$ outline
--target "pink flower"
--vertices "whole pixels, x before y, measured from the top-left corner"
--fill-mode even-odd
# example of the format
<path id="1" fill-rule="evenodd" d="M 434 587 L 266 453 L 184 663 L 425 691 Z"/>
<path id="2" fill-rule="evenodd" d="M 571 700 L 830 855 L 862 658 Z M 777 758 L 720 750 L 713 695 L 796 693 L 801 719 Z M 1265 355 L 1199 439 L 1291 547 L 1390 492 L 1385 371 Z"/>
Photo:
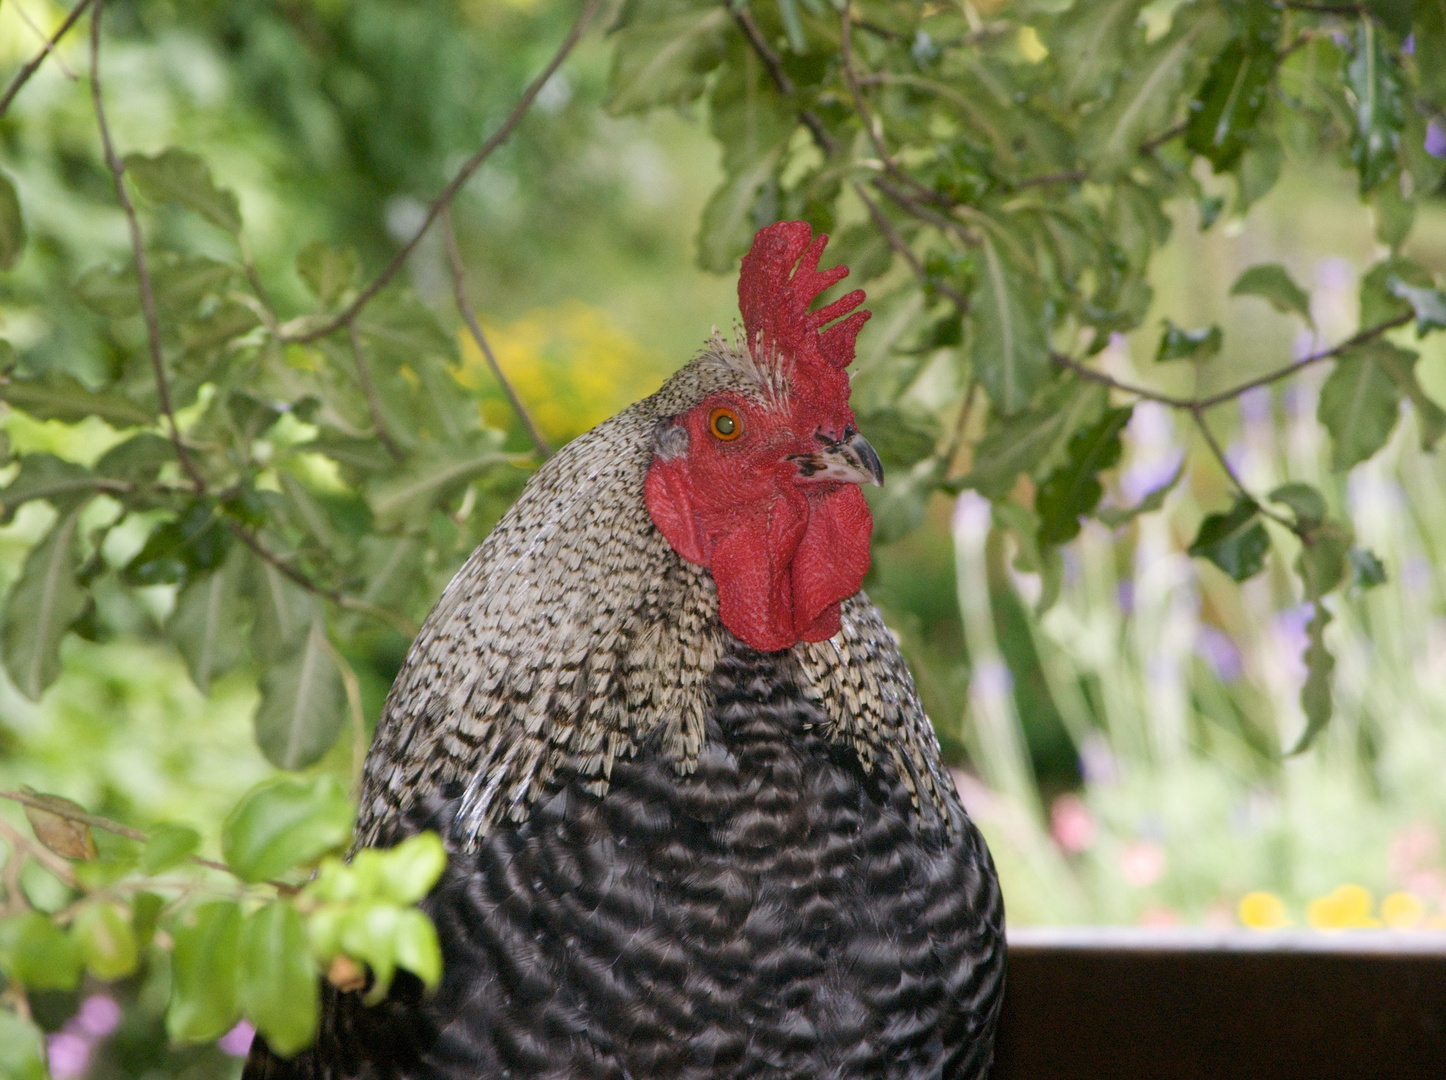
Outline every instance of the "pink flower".
<path id="1" fill-rule="evenodd" d="M 1153 927 L 1166 927 L 1179 925 L 1181 921 L 1179 915 L 1169 908 L 1162 905 L 1152 905 L 1143 911 L 1138 921 L 1140 926 Z"/>
<path id="2" fill-rule="evenodd" d="M 1389 843 L 1387 853 L 1388 865 L 1393 876 L 1398 879 L 1403 879 L 1415 872 L 1433 866 L 1437 860 L 1440 848 L 1440 835 L 1434 826 L 1425 822 L 1417 822 L 1403 828 L 1393 836 Z"/>
<path id="3" fill-rule="evenodd" d="M 1165 850 L 1158 844 L 1148 841 L 1136 841 L 1126 848 L 1121 859 L 1121 868 L 1122 874 L 1127 883 L 1138 888 L 1148 887 L 1158 881 L 1164 873 L 1167 865 L 1167 856 Z"/>
<path id="4" fill-rule="evenodd" d="M 1097 836 L 1097 826 L 1088 808 L 1078 796 L 1071 794 L 1064 794 L 1057 797 L 1051 805 L 1051 834 L 1058 845 L 1067 852 L 1078 853 L 1086 850 L 1092 846 Z"/>
<path id="5" fill-rule="evenodd" d="M 252 1025 L 243 1019 L 226 1034 L 217 1041 L 218 1048 L 228 1055 L 235 1057 L 245 1057 L 249 1052 L 250 1047 L 255 1035 L 255 1031 Z"/>
<path id="6" fill-rule="evenodd" d="M 91 1051 L 90 1044 L 81 1036 L 65 1032 L 48 1036 L 47 1044 L 49 1068 L 53 1080 L 71 1080 L 84 1074 L 88 1064 Z"/>
<path id="7" fill-rule="evenodd" d="M 103 1039 L 113 1033 L 119 1025 L 122 1014 L 120 1006 L 109 996 L 98 994 L 85 999 L 74 1021 L 74 1026 L 83 1034 L 93 1040 Z"/>

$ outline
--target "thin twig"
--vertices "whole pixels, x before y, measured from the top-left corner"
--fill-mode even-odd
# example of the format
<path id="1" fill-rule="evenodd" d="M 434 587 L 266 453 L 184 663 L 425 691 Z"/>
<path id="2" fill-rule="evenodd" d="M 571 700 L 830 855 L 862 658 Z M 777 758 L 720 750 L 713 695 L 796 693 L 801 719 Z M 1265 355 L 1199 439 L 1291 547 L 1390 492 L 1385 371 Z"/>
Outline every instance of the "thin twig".
<path id="1" fill-rule="evenodd" d="M 346 327 L 357 371 L 358 381 L 363 391 L 378 439 L 394 460 L 401 461 L 405 456 L 393 438 L 384 420 L 379 402 L 357 329 L 355 319 L 347 322 Z"/>
<path id="2" fill-rule="evenodd" d="M 971 378 L 966 390 L 959 413 L 950 437 L 950 441 L 942 459 L 947 471 L 952 471 L 954 460 L 963 444 L 965 433 L 971 419 L 980 384 L 977 374 Z"/>
<path id="3" fill-rule="evenodd" d="M 547 65 L 527 87 L 515 107 L 503 123 L 461 168 L 429 207 L 425 219 L 412 237 L 399 249 L 385 269 L 342 311 L 322 325 L 292 336 L 289 340 L 301 343 L 311 342 L 342 328 L 392 280 L 442 211 L 448 207 L 462 187 L 495 150 L 507 140 L 523 119 L 540 91 L 572 51 L 604 0 L 586 0 L 585 6 L 557 51 Z"/>
<path id="4" fill-rule="evenodd" d="M 793 98 L 796 88 L 783 66 L 782 59 L 767 42 L 747 6 L 727 3 L 729 12 L 754 51 L 763 62 L 776 88 L 783 97 Z M 816 144 L 827 157 L 832 157 L 838 148 L 837 143 L 829 133 L 819 117 L 810 109 L 799 107 L 796 112 L 799 119 L 809 131 Z"/>
<path id="5" fill-rule="evenodd" d="M 1300 535 L 1301 531 L 1295 523 L 1268 507 L 1250 491 L 1231 465 L 1225 452 L 1204 418 L 1203 409 L 1197 407 L 1187 410 L 1211 452 L 1230 483 L 1241 496 L 1255 505 L 1260 513 Z"/>
<path id="6" fill-rule="evenodd" d="M 930 279 L 926 268 L 873 200 L 869 197 L 862 184 L 857 183 L 852 186 L 856 194 L 865 205 L 872 220 L 892 249 L 906 260 L 915 275 L 926 288 L 931 288 L 954 303 L 961 315 L 966 314 L 969 307 L 968 298 L 946 283 Z"/>
<path id="7" fill-rule="evenodd" d="M 544 460 L 553 454 L 550 445 L 538 428 L 510 382 L 504 374 L 476 315 L 465 289 L 465 271 L 458 248 L 449 213 L 444 210 L 443 231 L 456 304 L 471 335 L 481 351 L 489 368 L 506 396 L 512 408 L 523 424 L 538 453 Z"/>
<path id="8" fill-rule="evenodd" d="M 18 72 L 0 98 L 0 117 L 4 116 L 14 97 L 53 52 L 60 41 L 95 0 L 79 0 L 44 46 L 41 51 Z"/>
<path id="9" fill-rule="evenodd" d="M 19 2 L 19 0 L 11 0 L 11 6 L 19 16 L 41 41 L 43 53 L 51 54 L 56 64 L 67 78 L 73 81 L 77 80 L 78 76 L 54 49 L 45 33 Z"/>
<path id="10" fill-rule="evenodd" d="M 286 559 L 267 548 L 260 539 L 236 522 L 226 521 L 228 529 L 260 558 L 274 567 L 287 578 L 307 591 L 331 602 L 343 609 L 366 615 L 388 624 L 409 637 L 414 637 L 420 628 L 417 624 L 405 616 L 326 587 L 314 581 L 288 563 Z"/>
<path id="11" fill-rule="evenodd" d="M 100 63 L 100 34 L 104 0 L 95 0 L 91 28 L 91 89 L 105 160 L 112 175 L 117 197 L 127 222 L 141 299 L 148 345 L 161 409 L 167 421 L 168 433 L 180 464 L 198 494 L 206 492 L 207 483 L 184 444 L 174 413 L 162 352 L 161 336 L 152 281 L 144 251 L 144 242 L 137 214 L 124 184 L 124 167 L 115 150 L 104 111 Z"/>
<path id="12" fill-rule="evenodd" d="M 68 863 L 45 847 L 17 830 L 7 821 L 0 817 L 0 835 L 12 844 L 12 858 L 23 850 L 25 854 L 39 863 L 50 873 L 71 888 L 78 888 L 78 883 Z"/>

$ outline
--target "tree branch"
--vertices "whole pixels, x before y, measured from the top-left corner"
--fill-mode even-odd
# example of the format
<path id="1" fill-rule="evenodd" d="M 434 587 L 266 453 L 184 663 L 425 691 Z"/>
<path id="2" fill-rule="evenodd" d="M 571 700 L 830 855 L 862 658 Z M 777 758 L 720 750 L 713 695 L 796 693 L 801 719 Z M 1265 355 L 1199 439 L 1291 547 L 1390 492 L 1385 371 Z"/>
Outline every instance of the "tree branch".
<path id="1" fill-rule="evenodd" d="M 507 140 L 525 116 L 539 92 L 572 51 L 593 16 L 602 5 L 602 0 L 586 0 L 584 7 L 557 51 L 546 66 L 525 89 L 517 104 L 503 123 L 461 168 L 429 207 L 425 219 L 414 235 L 398 250 L 381 274 L 365 287 L 349 305 L 334 317 L 319 326 L 288 337 L 291 342 L 307 343 L 328 335 L 349 323 L 396 275 L 437 218 L 451 203 L 462 187 L 495 150 Z"/>
<path id="2" fill-rule="evenodd" d="M 727 3 L 726 7 L 752 48 L 763 62 L 775 86 L 783 97 L 793 98 L 795 91 L 795 86 L 783 67 L 781 58 L 766 41 L 747 7 Z M 800 107 L 797 111 L 798 118 L 809 131 L 817 146 L 830 158 L 836 151 L 837 144 L 816 114 L 809 109 Z"/>
<path id="3" fill-rule="evenodd" d="M 356 326 L 355 319 L 347 322 L 346 327 L 357 371 L 358 381 L 363 391 L 378 439 L 395 461 L 401 461 L 405 456 L 394 440 L 385 423 Z"/>
<path id="4" fill-rule="evenodd" d="M 21 89 L 54 51 L 59 42 L 95 0 L 79 0 L 36 56 L 21 68 L 0 98 L 0 119 L 5 115 L 12 101 Z"/>
<path id="5" fill-rule="evenodd" d="M 144 251 L 144 242 L 137 214 L 124 184 L 124 167 L 116 152 L 104 111 L 100 62 L 100 34 L 104 0 L 94 0 L 90 39 L 92 96 L 106 164 L 111 172 L 118 200 L 127 222 L 141 299 L 148 346 L 161 409 L 167 421 L 168 434 L 180 464 L 198 494 L 204 494 L 208 485 L 183 442 L 174 412 L 162 352 L 161 336 L 152 281 Z"/>
<path id="6" fill-rule="evenodd" d="M 926 289 L 930 288 L 952 301 L 962 315 L 968 312 L 969 304 L 968 298 L 947 284 L 930 280 L 926 268 L 876 204 L 868 195 L 861 183 L 855 183 L 852 188 L 868 210 L 871 218 L 892 249 L 907 261 L 912 271 Z"/>
<path id="7" fill-rule="evenodd" d="M 465 289 L 465 271 L 458 248 L 449 213 L 444 211 L 443 220 L 443 231 L 456 304 L 471 335 L 481 351 L 489 368 L 503 391 L 515 413 L 519 417 L 540 457 L 545 460 L 552 455 L 552 448 L 538 428 L 510 382 L 504 374 L 476 315 Z"/>

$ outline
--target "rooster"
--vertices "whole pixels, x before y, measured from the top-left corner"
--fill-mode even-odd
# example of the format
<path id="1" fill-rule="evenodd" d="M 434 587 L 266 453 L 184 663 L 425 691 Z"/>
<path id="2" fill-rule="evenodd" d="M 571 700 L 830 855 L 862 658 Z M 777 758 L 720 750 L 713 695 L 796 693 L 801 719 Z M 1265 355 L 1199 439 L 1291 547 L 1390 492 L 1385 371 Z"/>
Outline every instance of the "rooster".
<path id="1" fill-rule="evenodd" d="M 860 485 L 883 482 L 879 458 L 854 425 L 846 370 L 865 319 L 862 290 L 810 311 L 847 268 L 817 269 L 827 238 L 800 221 L 761 229 L 740 268 L 741 341 L 713 340 L 658 391 L 577 439 L 548 461 L 447 588 L 413 645 L 386 704 L 362 779 L 357 844 L 387 847 L 424 828 L 445 838 L 450 864 L 423 906 L 437 927 L 445 963 L 440 987 L 429 993 L 403 973 L 380 1005 L 327 985 L 320 1036 L 312 1048 L 284 1061 L 257 1039 L 245 1080 L 368 1080 L 862 1078 L 970 1080 L 987 1074 L 1004 973 L 1003 900 L 986 846 L 961 805 L 897 643 L 860 587 L 870 561 L 871 517 Z"/>

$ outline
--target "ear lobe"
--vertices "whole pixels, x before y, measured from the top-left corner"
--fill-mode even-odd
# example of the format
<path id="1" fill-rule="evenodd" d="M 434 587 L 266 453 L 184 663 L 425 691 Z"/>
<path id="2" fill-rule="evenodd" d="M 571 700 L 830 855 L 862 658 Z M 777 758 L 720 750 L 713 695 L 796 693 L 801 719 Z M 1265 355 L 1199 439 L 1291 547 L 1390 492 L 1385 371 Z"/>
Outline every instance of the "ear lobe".
<path id="1" fill-rule="evenodd" d="M 646 476 L 644 493 L 646 506 L 655 525 L 678 554 L 689 561 L 707 567 L 712 553 L 705 551 L 702 539 L 699 535 L 688 494 L 689 483 L 685 458 L 660 459 L 654 461 Z"/>

